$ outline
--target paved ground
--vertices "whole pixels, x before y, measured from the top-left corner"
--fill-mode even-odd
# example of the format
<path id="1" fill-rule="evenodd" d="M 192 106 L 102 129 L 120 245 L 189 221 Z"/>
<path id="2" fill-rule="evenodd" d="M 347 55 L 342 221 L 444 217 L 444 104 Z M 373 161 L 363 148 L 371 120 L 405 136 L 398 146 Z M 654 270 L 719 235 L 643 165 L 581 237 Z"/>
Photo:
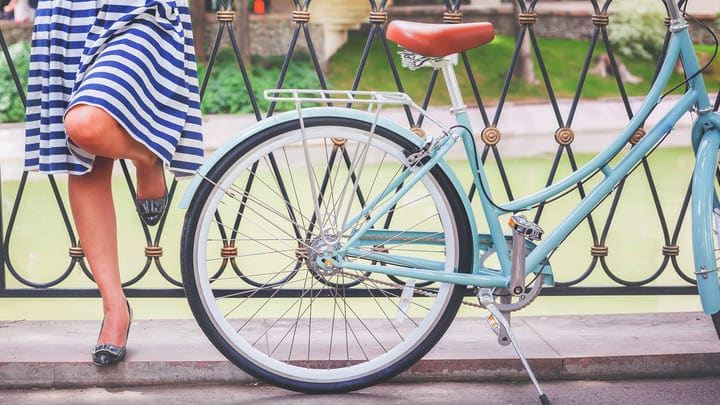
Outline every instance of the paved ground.
<path id="1" fill-rule="evenodd" d="M 307 396 L 261 385 L 220 356 L 192 321 L 148 320 L 135 322 L 130 336 L 128 360 L 120 366 L 100 371 L 91 364 L 89 350 L 96 338 L 97 322 L 77 321 L 28 321 L 0 322 L 0 389 L 0 403 L 159 403 L 245 403 L 335 404 L 398 403 L 533 403 L 537 399 L 511 348 L 497 346 L 493 335 L 477 320 L 457 321 L 436 348 L 417 365 L 388 384 L 341 396 Z M 515 331 L 551 399 L 557 404 L 647 404 L 717 404 L 720 392 L 720 346 L 707 316 L 695 313 L 567 317 L 531 317 L 514 319 Z M 503 114 L 509 122 L 500 122 L 503 133 L 502 151 L 507 155 L 549 152 L 557 145 L 547 141 L 558 126 L 549 105 L 523 105 L 510 103 Z M 612 100 L 583 101 L 572 124 L 577 136 L 576 151 L 596 151 L 608 142 L 626 116 L 623 106 Z M 21 169 L 23 142 L 21 125 L 0 125 L 2 179 L 17 178 Z M 251 116 L 207 116 L 205 124 L 210 151 L 254 122 Z M 717 0 L 691 0 L 691 9 L 718 11 Z M 676 129 L 682 134 L 670 137 L 671 144 L 687 145 L 686 131 L 690 121 L 684 121 Z M 669 380 L 632 380 L 638 378 L 677 377 Z M 522 381 L 513 383 L 480 383 L 487 380 Z M 446 114 L 446 108 L 432 109 L 433 115 Z M 564 117 L 569 106 L 560 105 Z M 542 142 L 527 146 L 541 137 Z"/>
<path id="2" fill-rule="evenodd" d="M 334 405 L 340 403 L 344 405 L 393 404 L 464 404 L 479 403 L 491 405 L 496 404 L 528 404 L 539 403 L 538 398 L 532 385 L 525 383 L 468 383 L 435 382 L 428 384 L 384 384 L 349 394 L 320 396 L 298 394 L 278 388 L 255 384 L 221 385 L 201 385 L 150 387 L 97 388 L 66 390 L 0 390 L 0 403 L 19 405 L 51 404 L 156 404 L 160 403 L 183 404 L 241 404 Z M 555 381 L 543 383 L 543 390 L 554 405 L 572 404 L 615 405 L 624 403 L 636 405 L 716 405 L 720 396 L 720 377 L 699 378 L 595 381 Z"/>
<path id="3" fill-rule="evenodd" d="M 141 320 L 134 323 L 130 333 L 127 360 L 115 368 L 99 369 L 90 362 L 90 350 L 97 336 L 98 323 L 94 321 L 0 321 L 0 388 L 77 388 L 180 384 L 250 384 L 256 381 L 223 358 L 214 348 L 192 320 Z M 515 333 L 539 378 L 543 380 L 572 379 L 615 379 L 720 376 L 720 345 L 709 317 L 699 313 L 667 313 L 620 315 L 530 317 L 516 317 L 513 321 Z M 423 381 L 463 382 L 494 381 L 529 381 L 511 347 L 500 347 L 482 318 L 458 318 L 437 346 L 420 362 L 393 381 L 404 383 Z"/>

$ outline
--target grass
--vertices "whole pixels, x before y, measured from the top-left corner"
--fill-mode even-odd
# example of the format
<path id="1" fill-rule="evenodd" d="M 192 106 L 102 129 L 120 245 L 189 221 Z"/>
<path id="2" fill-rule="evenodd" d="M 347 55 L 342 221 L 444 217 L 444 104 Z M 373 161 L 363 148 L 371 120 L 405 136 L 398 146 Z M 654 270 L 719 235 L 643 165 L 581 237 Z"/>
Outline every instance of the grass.
<path id="1" fill-rule="evenodd" d="M 575 95 L 583 66 L 589 47 L 589 41 L 548 38 L 537 38 L 547 70 L 555 97 L 568 98 Z M 490 44 L 468 51 L 467 55 L 483 99 L 487 103 L 494 103 L 499 99 L 515 46 L 515 39 L 508 36 L 498 36 Z M 348 41 L 334 56 L 328 68 L 329 81 L 335 89 L 351 88 L 357 73 L 356 69 L 367 38 L 360 35 L 352 35 Z M 359 90 L 374 90 L 397 91 L 381 41 L 374 40 L 369 57 L 361 75 Z M 431 73 L 431 69 L 422 69 L 413 72 L 399 67 L 399 75 L 404 91 L 417 101 L 422 100 L 427 91 Z M 513 79 L 509 88 L 508 100 L 546 101 L 548 92 L 536 62 L 536 74 L 541 83 L 532 85 Z M 631 96 L 640 96 L 646 94 L 655 71 L 655 61 L 623 60 L 631 73 L 643 79 L 640 84 L 626 84 L 626 91 Z M 590 73 L 582 87 L 582 97 L 589 98 L 616 97 L 620 95 L 615 79 L 611 77 L 605 78 Z M 720 67 L 716 61 L 711 72 L 705 75 L 706 85 L 711 93 L 720 88 Z M 473 95 L 469 77 L 461 63 L 457 70 L 459 83 L 466 99 Z M 443 105 L 449 104 L 448 96 L 440 77 L 432 98 L 432 104 Z M 400 56 L 395 52 L 400 48 L 390 42 L 390 53 L 397 67 L 401 66 Z M 712 46 L 697 46 L 698 51 L 712 55 Z M 670 83 L 676 83 L 683 79 L 675 72 Z M 600 46 L 595 49 L 593 58 L 598 54 L 606 51 Z"/>

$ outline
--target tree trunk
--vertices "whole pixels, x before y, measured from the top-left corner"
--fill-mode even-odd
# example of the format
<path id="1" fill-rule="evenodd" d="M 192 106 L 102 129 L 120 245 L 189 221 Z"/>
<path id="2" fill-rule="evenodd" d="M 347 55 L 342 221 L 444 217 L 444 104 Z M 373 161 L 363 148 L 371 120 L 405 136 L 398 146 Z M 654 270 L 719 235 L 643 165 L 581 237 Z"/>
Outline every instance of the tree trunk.
<path id="1" fill-rule="evenodd" d="M 206 20 L 205 15 L 206 14 L 205 7 L 205 0 L 192 0 L 190 3 L 191 21 L 193 28 L 193 37 L 195 48 L 196 57 L 199 62 L 207 62 L 207 55 L 205 43 Z"/>
<path id="2" fill-rule="evenodd" d="M 239 0 L 235 2 L 236 19 L 233 25 L 233 29 L 245 63 L 249 63 L 251 51 L 250 46 L 250 38 L 249 34 L 250 30 L 249 17 L 249 4 L 248 0 Z"/>

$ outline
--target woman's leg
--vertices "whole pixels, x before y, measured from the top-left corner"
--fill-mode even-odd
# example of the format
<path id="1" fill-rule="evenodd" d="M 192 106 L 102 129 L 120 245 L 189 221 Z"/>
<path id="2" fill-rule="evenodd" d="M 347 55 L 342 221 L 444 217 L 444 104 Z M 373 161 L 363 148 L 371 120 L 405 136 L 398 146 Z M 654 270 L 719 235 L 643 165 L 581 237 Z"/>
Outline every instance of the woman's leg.
<path id="1" fill-rule="evenodd" d="M 121 347 L 125 347 L 129 316 L 125 298 L 121 284 L 119 268 L 117 244 L 116 219 L 111 188 L 111 179 L 114 159 L 97 156 L 92 171 L 83 175 L 69 175 L 68 186 L 70 204 L 79 237 L 103 300 L 104 318 L 103 328 L 97 343 L 109 343 Z"/>
<path id="2" fill-rule="evenodd" d="M 136 165 L 138 198 L 160 198 L 166 193 L 162 166 L 156 155 L 142 144 L 133 139 L 114 119 L 102 109 L 87 105 L 76 105 L 65 114 L 65 131 L 77 146 L 96 156 L 92 171 L 83 175 L 69 177 L 69 197 L 75 223 L 82 245 L 103 300 L 105 320 L 98 343 L 107 343 L 122 347 L 126 345 L 126 338 L 129 316 L 121 283 L 118 258 L 116 217 L 112 196 L 111 183 L 114 160 L 118 158 L 130 159 Z"/>
<path id="3" fill-rule="evenodd" d="M 102 109 L 91 105 L 80 104 L 73 107 L 65 115 L 65 128 L 68 135 L 75 143 L 84 150 L 97 156 L 107 157 L 117 159 L 127 159 L 132 161 L 136 168 L 137 178 L 137 190 L 138 198 L 147 199 L 161 198 L 165 192 L 165 185 L 162 167 L 157 156 L 144 145 L 132 138 L 116 120 Z"/>

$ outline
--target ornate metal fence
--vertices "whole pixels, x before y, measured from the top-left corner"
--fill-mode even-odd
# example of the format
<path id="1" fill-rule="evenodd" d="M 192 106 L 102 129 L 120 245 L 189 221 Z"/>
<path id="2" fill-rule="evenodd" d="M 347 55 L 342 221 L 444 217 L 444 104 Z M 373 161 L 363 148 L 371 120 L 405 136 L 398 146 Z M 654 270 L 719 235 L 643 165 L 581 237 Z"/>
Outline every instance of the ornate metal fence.
<path id="1" fill-rule="evenodd" d="M 542 292 L 551 295 L 602 294 L 694 294 L 690 248 L 681 248 L 684 229 L 688 228 L 689 174 L 664 186 L 650 159 L 644 161 L 599 210 L 589 217 L 575 233 L 580 235 L 567 251 L 559 251 L 555 255 L 569 257 L 573 265 L 557 274 L 558 285 Z M 491 104 L 484 101 L 484 88 L 476 82 L 476 74 L 482 67 L 472 65 L 466 52 L 459 55 L 460 72 L 470 83 L 473 92 L 464 96 L 475 101 L 472 112 L 482 124 L 480 134 L 482 159 L 489 172 L 502 185 L 505 199 L 524 193 L 521 174 L 507 172 L 507 163 L 512 156 L 505 148 L 507 124 L 524 117 L 509 116 L 518 78 L 514 73 L 521 60 L 521 52 L 528 43 L 544 93 L 544 104 L 556 128 L 537 140 L 552 150 L 551 164 L 535 175 L 545 184 L 551 184 L 563 170 L 575 170 L 584 158 L 575 150 L 584 130 L 575 128 L 576 117 L 586 101 L 582 95 L 597 50 L 604 48 L 611 72 L 620 72 L 619 63 L 610 45 L 607 27 L 611 20 L 608 15 L 612 0 L 584 0 L 588 10 L 585 30 L 589 33 L 587 53 L 575 78 L 577 86 L 573 96 L 562 99 L 556 96 L 553 85 L 559 78 L 552 75 L 545 62 L 549 49 L 539 41 L 538 29 L 546 20 L 539 0 L 517 0 L 519 11 L 512 17 L 516 28 L 514 49 L 496 99 Z M 0 297 L 64 297 L 97 296 L 81 245 L 75 235 L 64 195 L 64 178 L 23 173 L 18 182 L 9 181 L 0 186 L 2 209 L 0 213 Z M 157 228 L 149 229 L 135 217 L 130 198 L 118 196 L 122 257 L 131 264 L 125 267 L 123 278 L 128 295 L 147 297 L 177 297 L 183 294 L 176 248 L 165 244 L 168 234 L 177 235 L 181 230 L 182 212 L 172 208 Z M 391 44 L 385 38 L 385 26 L 393 11 L 387 0 L 369 0 L 370 10 L 364 32 L 367 37 L 363 52 L 357 56 L 357 71 L 352 89 L 372 89 L 376 83 L 364 81 L 364 72 L 373 47 L 379 47 L 393 88 L 403 92 L 404 87 Z M 201 96 L 205 90 L 223 39 L 229 40 L 238 64 L 237 74 L 243 77 L 257 121 L 274 113 L 276 106 L 272 104 L 264 112 L 255 98 L 247 67 L 247 55 L 238 42 L 234 24 L 237 17 L 236 2 L 217 0 L 218 31 L 211 50 L 206 74 L 201 80 Z M 286 76 L 300 43 L 307 49 L 321 88 L 328 88 L 328 83 L 316 50 L 317 32 L 310 29 L 313 21 L 309 6 L 314 0 L 294 0 L 289 15 L 292 31 L 276 87 L 283 88 Z M 622 246 L 637 242 L 624 234 L 628 229 L 647 227 L 646 213 L 651 212 L 653 230 L 662 235 L 662 245 L 654 252 L 643 250 L 638 254 L 647 255 L 648 268 L 627 276 L 622 254 L 613 259 L 609 245 Z M 637 224 L 618 223 L 616 212 L 623 209 L 631 187 L 645 189 L 649 204 Z M 425 18 L 450 24 L 462 22 L 466 6 L 459 0 L 445 0 L 445 7 L 426 10 Z M 633 103 L 619 74 L 615 73 L 618 99 L 626 113 L 617 120 L 621 125 L 633 116 Z M 12 62 L 7 44 L 0 30 L 0 43 L 19 94 L 24 102 L 24 89 Z M 428 80 L 422 106 L 431 106 L 438 76 L 435 72 L 416 80 Z M 534 213 L 534 220 L 540 224 L 553 222 L 552 207 L 542 205 Z M 50 199 L 57 212 L 39 212 L 33 209 L 33 201 Z M 135 194 L 131 170 L 121 161 L 120 168 L 130 195 Z M 406 110 L 403 114 L 409 127 L 423 128 L 423 119 Z M 169 193 L 171 201 L 181 192 L 183 182 L 172 181 Z M 54 268 L 37 272 L 39 256 Z M 581 198 L 586 193 L 580 184 L 569 198 Z M 720 105 L 720 93 L 714 107 Z M 687 159 L 692 160 L 691 152 L 687 151 Z"/>

